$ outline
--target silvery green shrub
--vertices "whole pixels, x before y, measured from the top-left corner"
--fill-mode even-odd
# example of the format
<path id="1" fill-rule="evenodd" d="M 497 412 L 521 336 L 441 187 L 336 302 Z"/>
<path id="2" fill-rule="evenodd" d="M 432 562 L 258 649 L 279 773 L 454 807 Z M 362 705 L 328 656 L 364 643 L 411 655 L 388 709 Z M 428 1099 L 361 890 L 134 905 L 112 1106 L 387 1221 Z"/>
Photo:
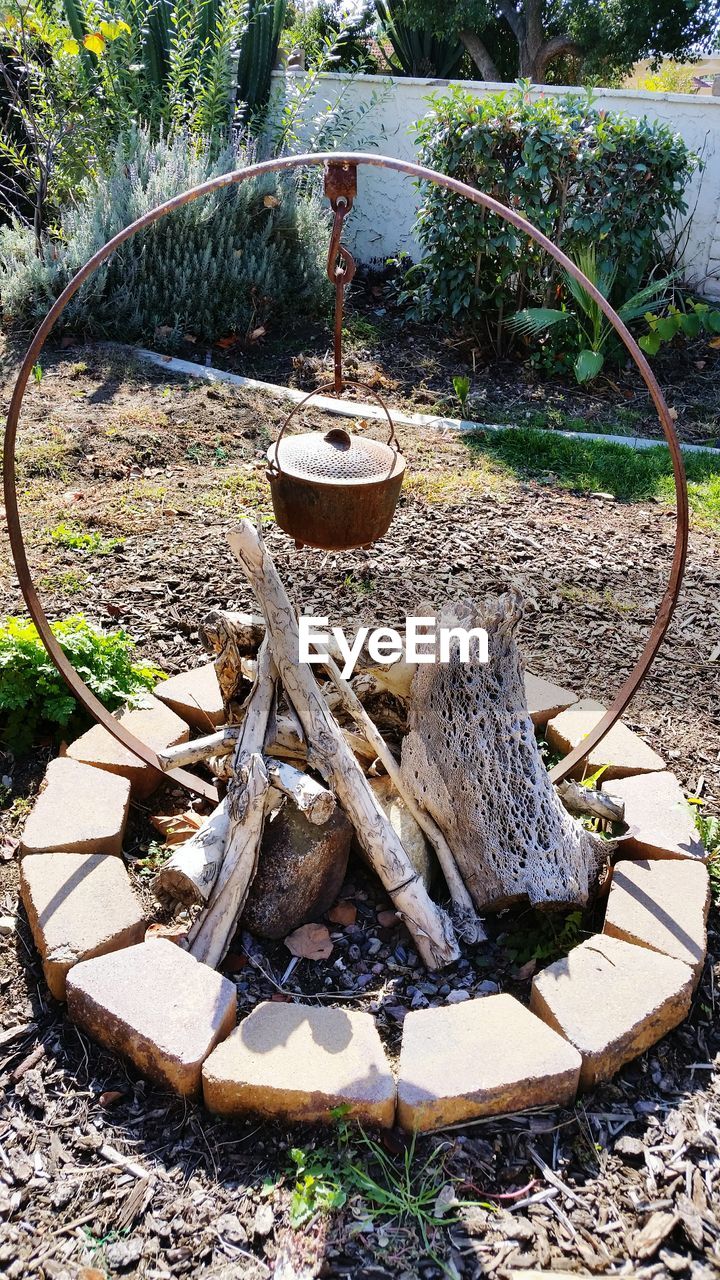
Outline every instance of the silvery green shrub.
<path id="1" fill-rule="evenodd" d="M 206 342 L 231 334 L 243 336 L 259 325 L 321 308 L 330 288 L 324 273 L 329 231 L 318 201 L 305 191 L 299 195 L 292 175 L 269 175 L 215 192 L 179 209 L 123 244 L 70 301 L 60 325 L 77 333 L 134 341 L 151 340 L 159 329 L 167 344 L 187 333 Z M 43 257 L 37 257 L 33 232 L 16 223 L 0 229 L 0 291 L 4 324 L 13 330 L 33 329 L 75 273 L 106 241 L 151 208 L 212 177 L 247 164 L 253 157 L 233 146 L 212 160 L 210 150 L 183 133 L 153 141 L 146 130 L 136 127 L 118 140 L 108 170 L 84 185 L 73 202 L 61 212 L 56 233 L 43 239 Z"/>

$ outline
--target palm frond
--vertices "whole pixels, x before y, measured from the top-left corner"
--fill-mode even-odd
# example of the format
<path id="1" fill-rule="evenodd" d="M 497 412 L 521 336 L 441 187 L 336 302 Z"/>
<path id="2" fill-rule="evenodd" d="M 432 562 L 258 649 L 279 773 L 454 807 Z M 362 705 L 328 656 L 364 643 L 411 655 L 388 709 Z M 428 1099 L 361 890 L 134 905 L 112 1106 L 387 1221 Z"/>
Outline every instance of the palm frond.
<path id="1" fill-rule="evenodd" d="M 505 322 L 507 328 L 520 336 L 528 338 L 534 337 L 557 324 L 574 318 L 570 312 L 547 308 L 527 308 L 513 314 Z"/>
<path id="2" fill-rule="evenodd" d="M 624 302 L 618 309 L 618 314 L 623 321 L 630 321 L 644 315 L 650 305 L 664 299 L 670 287 L 677 276 L 677 271 L 651 282 L 646 286 Z"/>

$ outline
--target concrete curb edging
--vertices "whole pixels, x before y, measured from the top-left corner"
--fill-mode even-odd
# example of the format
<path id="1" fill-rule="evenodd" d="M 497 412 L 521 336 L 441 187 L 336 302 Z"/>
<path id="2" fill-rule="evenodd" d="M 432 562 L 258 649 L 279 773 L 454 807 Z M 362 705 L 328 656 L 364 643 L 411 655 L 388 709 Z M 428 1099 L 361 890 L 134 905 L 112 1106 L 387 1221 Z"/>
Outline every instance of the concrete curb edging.
<path id="1" fill-rule="evenodd" d="M 140 362 L 149 363 L 176 373 L 210 382 L 221 382 L 264 392 L 279 399 L 286 399 L 298 404 L 308 393 L 304 391 L 247 377 L 193 362 L 139 348 L 128 348 Z M 463 434 L 481 431 L 492 433 L 525 429 L 511 424 L 493 424 L 420 413 L 412 413 L 390 408 L 390 415 L 396 424 L 427 429 L 456 431 Z M 601 442 L 622 445 L 638 450 L 660 447 L 667 448 L 666 441 L 599 433 L 569 431 L 535 427 L 531 429 L 552 436 L 589 442 Z M 316 396 L 313 403 L 316 408 L 340 417 L 357 418 L 384 419 L 384 414 L 378 405 L 356 401 L 342 401 L 326 396 Z M 705 453 L 720 456 L 720 449 L 681 442 L 681 449 L 688 453 Z"/>

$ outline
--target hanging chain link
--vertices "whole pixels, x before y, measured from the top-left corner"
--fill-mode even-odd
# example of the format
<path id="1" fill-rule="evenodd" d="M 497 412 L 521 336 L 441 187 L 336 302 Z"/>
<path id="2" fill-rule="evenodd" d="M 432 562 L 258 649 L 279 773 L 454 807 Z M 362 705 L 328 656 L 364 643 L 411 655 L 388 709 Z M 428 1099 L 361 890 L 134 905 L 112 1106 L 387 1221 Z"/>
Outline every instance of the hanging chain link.
<path id="1" fill-rule="evenodd" d="M 340 242 L 345 219 L 351 210 L 357 187 L 357 171 L 354 165 L 336 164 L 331 163 L 326 166 L 324 189 L 334 213 L 327 265 L 327 274 L 335 289 L 334 356 L 334 389 L 337 395 L 342 391 L 344 383 L 342 369 L 342 331 L 345 289 L 353 278 L 356 270 L 355 261 L 350 251 Z"/>

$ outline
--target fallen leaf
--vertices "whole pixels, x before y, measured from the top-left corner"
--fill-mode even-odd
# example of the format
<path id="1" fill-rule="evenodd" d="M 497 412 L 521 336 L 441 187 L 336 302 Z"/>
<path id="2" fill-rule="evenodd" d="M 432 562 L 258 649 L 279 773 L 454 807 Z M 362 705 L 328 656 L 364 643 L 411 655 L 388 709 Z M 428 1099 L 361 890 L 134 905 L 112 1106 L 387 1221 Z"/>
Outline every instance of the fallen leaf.
<path id="1" fill-rule="evenodd" d="M 315 960 L 327 959 L 332 953 L 333 947 L 327 927 L 321 924 L 312 923 L 299 927 L 285 939 L 285 944 L 291 954 L 300 958 Z"/>
<path id="2" fill-rule="evenodd" d="M 708 345 L 714 349 L 720 349 L 720 336 L 710 340 Z"/>
<path id="3" fill-rule="evenodd" d="M 154 336 L 162 338 L 171 336 L 174 332 L 173 327 L 168 325 L 161 325 L 156 327 Z"/>
<path id="4" fill-rule="evenodd" d="M 678 413 L 677 408 L 671 407 L 668 409 L 669 417 L 675 422 L 678 418 Z"/>
<path id="5" fill-rule="evenodd" d="M 237 335 L 232 335 L 227 337 L 219 339 L 215 344 L 219 349 L 227 349 L 236 345 L 238 341 Z"/>
<path id="6" fill-rule="evenodd" d="M 102 1093 L 99 1098 L 99 1102 L 102 1107 L 109 1107 L 126 1096 L 123 1091 L 115 1090 L 109 1090 Z"/>
<path id="7" fill-rule="evenodd" d="M 188 931 L 188 927 L 180 924 L 165 924 L 154 922 L 149 925 L 145 932 L 145 939 L 160 938 L 164 938 L 178 944 L 187 938 Z"/>
<path id="8" fill-rule="evenodd" d="M 259 326 L 252 331 L 249 336 L 250 341 L 255 341 L 265 335 L 266 331 L 265 326 Z"/>
<path id="9" fill-rule="evenodd" d="M 273 208 L 278 207 L 280 202 L 277 197 L 269 194 L 263 198 L 263 203 L 266 208 Z"/>
<path id="10" fill-rule="evenodd" d="M 523 981 L 533 976 L 537 965 L 537 959 L 533 956 L 529 961 L 516 970 L 515 976 L 518 981 Z"/>
<path id="11" fill-rule="evenodd" d="M 391 928 L 399 922 L 399 918 L 398 913 L 394 910 L 386 909 L 377 912 L 377 919 L 380 926 L 386 928 Z"/>
<path id="12" fill-rule="evenodd" d="M 344 925 L 351 925 L 355 923 L 357 916 L 357 909 L 351 902 L 346 901 L 338 903 L 327 912 L 327 918 L 333 923 Z"/>
<path id="13" fill-rule="evenodd" d="M 248 962 L 247 956 L 232 952 L 228 952 L 222 966 L 225 972 L 230 973 L 234 973 L 238 972 L 247 966 Z"/>
<path id="14" fill-rule="evenodd" d="M 172 845 L 182 843 L 194 835 L 203 824 L 204 818 L 192 811 L 187 811 L 181 814 L 167 815 L 153 815 L 150 819 L 151 823 L 164 837 L 166 844 Z"/>
<path id="15" fill-rule="evenodd" d="M 10 861 L 15 856 L 20 844 L 19 838 L 6 834 L 0 840 L 0 861 Z"/>

